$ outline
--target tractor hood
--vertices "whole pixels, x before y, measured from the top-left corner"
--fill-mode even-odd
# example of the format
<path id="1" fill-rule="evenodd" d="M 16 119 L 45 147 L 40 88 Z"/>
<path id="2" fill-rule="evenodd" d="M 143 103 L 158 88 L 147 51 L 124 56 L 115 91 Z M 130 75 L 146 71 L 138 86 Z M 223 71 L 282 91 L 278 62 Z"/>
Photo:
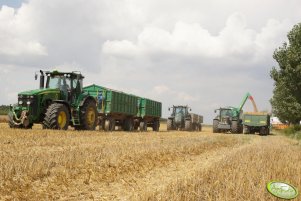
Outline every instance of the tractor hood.
<path id="1" fill-rule="evenodd" d="M 21 92 L 17 95 L 29 96 L 34 95 L 38 95 L 46 93 L 60 93 L 60 90 L 58 89 L 52 89 L 46 88 L 48 89 L 38 89 L 32 90 Z"/>

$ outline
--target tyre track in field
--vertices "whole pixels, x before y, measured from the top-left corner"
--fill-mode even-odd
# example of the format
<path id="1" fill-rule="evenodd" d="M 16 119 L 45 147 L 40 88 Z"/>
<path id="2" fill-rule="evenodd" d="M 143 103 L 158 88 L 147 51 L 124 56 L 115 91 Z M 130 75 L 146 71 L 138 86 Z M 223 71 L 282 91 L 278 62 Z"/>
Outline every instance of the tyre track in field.
<path id="1" fill-rule="evenodd" d="M 260 143 L 264 140 L 262 137 L 253 135 L 250 142 L 242 144 L 238 144 L 232 147 L 218 147 L 217 149 L 202 153 L 203 154 L 192 156 L 186 156 L 181 160 L 177 160 L 172 163 L 162 167 L 157 167 L 153 169 L 146 174 L 141 177 L 136 176 L 134 172 L 132 177 L 126 177 L 116 182 L 109 184 L 106 186 L 99 186 L 99 191 L 92 194 L 95 200 L 142 200 L 155 192 L 164 192 L 164 189 L 180 180 L 194 177 L 195 173 L 206 169 L 217 163 L 224 158 L 250 146 L 253 146 Z"/>

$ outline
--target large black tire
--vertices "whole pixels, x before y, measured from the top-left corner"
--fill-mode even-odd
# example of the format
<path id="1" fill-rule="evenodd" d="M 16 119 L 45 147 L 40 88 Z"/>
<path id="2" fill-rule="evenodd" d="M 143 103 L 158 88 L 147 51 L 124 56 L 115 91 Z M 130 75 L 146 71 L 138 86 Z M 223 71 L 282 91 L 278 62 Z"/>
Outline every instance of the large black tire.
<path id="1" fill-rule="evenodd" d="M 43 123 L 43 128 L 48 129 L 52 129 L 67 130 L 69 125 L 70 120 L 70 116 L 68 108 L 63 104 L 59 103 L 53 103 L 49 105 L 46 111 Z"/>
<path id="2" fill-rule="evenodd" d="M 216 119 L 214 119 L 213 122 L 213 133 L 219 133 L 220 132 L 218 128 L 219 121 Z"/>
<path id="3" fill-rule="evenodd" d="M 153 123 L 153 127 L 152 125 L 153 131 L 154 131 L 158 132 L 159 130 L 160 124 L 159 120 L 155 120 Z"/>
<path id="4" fill-rule="evenodd" d="M 185 130 L 187 131 L 191 131 L 192 129 L 192 124 L 191 120 L 185 120 Z"/>
<path id="5" fill-rule="evenodd" d="M 132 119 L 133 118 L 127 118 L 124 120 L 123 129 L 126 131 L 133 131 L 134 127 L 133 123 L 134 123 Z"/>
<path id="6" fill-rule="evenodd" d="M 90 99 L 86 100 L 82 107 L 80 109 L 80 122 L 82 124 L 78 127 L 76 127 L 77 129 L 82 130 L 95 130 L 98 121 L 97 110 L 96 105 L 94 101 Z"/>
<path id="7" fill-rule="evenodd" d="M 240 128 L 237 121 L 232 121 L 231 129 L 231 133 L 236 134 L 240 133 Z"/>
<path id="8" fill-rule="evenodd" d="M 139 125 L 139 128 L 141 132 L 147 131 L 147 123 L 145 121 L 141 121 Z"/>
<path id="9" fill-rule="evenodd" d="M 265 127 L 261 127 L 259 133 L 261 135 L 267 135 L 268 133 L 268 129 Z"/>
<path id="10" fill-rule="evenodd" d="M 173 124 L 173 120 L 172 119 L 168 119 L 167 122 L 167 130 L 169 131 L 170 130 L 174 130 Z"/>

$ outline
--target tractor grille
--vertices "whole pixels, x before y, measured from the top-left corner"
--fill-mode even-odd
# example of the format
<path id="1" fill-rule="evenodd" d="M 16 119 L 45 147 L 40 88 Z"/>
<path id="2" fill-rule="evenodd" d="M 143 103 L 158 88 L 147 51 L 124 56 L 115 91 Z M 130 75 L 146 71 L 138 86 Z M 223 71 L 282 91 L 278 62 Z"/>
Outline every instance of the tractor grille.
<path id="1" fill-rule="evenodd" d="M 34 115 L 38 114 L 37 113 L 38 106 L 37 103 L 37 98 L 36 96 L 32 96 L 31 94 L 31 96 L 19 95 L 18 98 L 18 106 L 25 107 L 29 107 L 29 111 Z"/>

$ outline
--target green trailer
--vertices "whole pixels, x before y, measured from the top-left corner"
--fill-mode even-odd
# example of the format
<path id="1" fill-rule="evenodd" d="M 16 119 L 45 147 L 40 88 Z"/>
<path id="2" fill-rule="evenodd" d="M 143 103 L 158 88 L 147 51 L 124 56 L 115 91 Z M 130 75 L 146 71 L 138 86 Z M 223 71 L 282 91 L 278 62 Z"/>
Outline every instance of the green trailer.
<path id="1" fill-rule="evenodd" d="M 114 90 L 100 86 L 94 84 L 84 87 L 84 91 L 88 92 L 92 96 L 97 100 L 97 109 L 99 114 L 100 124 L 102 128 L 106 131 L 113 131 L 115 128 L 115 126 L 121 126 L 124 130 L 128 131 L 132 131 L 134 128 L 134 121 L 135 117 L 138 112 L 138 97 L 133 95 Z"/>
<path id="2" fill-rule="evenodd" d="M 270 116 L 268 113 L 258 112 L 247 112 L 243 114 L 243 131 L 245 134 L 249 134 L 251 133 L 253 134 L 257 132 L 261 135 L 268 135 L 270 130 Z"/>
<path id="3" fill-rule="evenodd" d="M 117 91 L 108 88 L 93 84 L 83 88 L 85 92 L 92 96 L 96 99 L 97 104 L 97 108 L 99 119 L 99 123 L 105 131 L 113 131 L 115 128 L 115 126 L 119 126 L 127 131 L 131 131 L 140 127 L 140 131 L 145 131 L 148 126 L 153 128 L 154 131 L 158 131 L 160 125 L 159 120 L 161 116 L 162 104 L 156 101 Z"/>
<path id="4" fill-rule="evenodd" d="M 138 112 L 136 116 L 135 124 L 135 128 L 139 128 L 137 127 L 139 126 L 140 131 L 146 131 L 147 129 L 147 127 L 152 127 L 153 131 L 159 131 L 160 123 L 160 121 L 159 121 L 162 114 L 162 106 L 161 102 L 158 102 L 150 99 L 139 97 L 138 100 Z"/>

